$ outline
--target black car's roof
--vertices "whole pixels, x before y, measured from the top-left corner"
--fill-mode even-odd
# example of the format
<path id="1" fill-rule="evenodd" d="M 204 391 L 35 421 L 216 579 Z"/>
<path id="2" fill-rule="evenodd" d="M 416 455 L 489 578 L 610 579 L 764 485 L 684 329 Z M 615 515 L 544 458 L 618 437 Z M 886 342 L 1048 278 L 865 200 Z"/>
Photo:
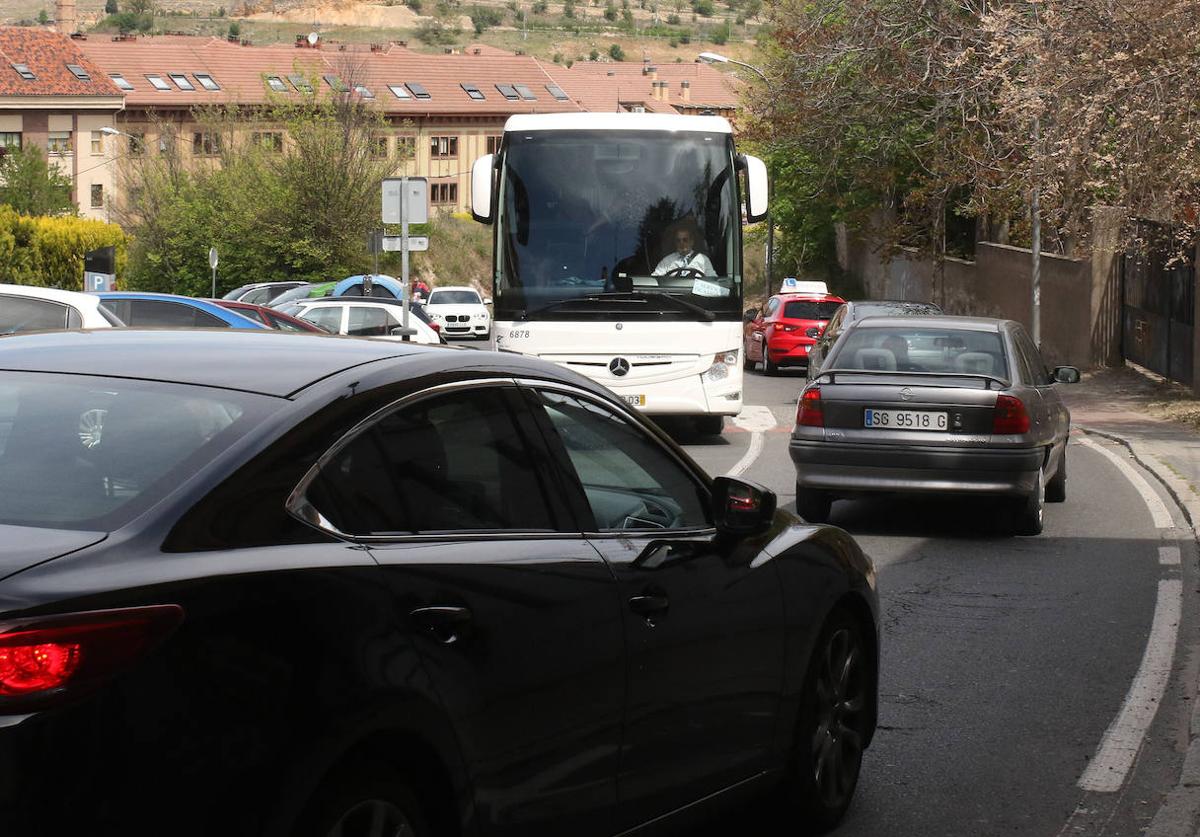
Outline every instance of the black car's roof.
<path id="1" fill-rule="evenodd" d="M 184 329 L 139 330 L 122 328 L 18 334 L 0 338 L 0 370 L 57 372 L 168 381 L 285 396 L 330 375 L 361 364 L 440 349 L 399 342 L 312 334 L 286 333 L 272 330 Z"/>
<path id="2" fill-rule="evenodd" d="M 928 316 L 872 317 L 855 321 L 853 325 L 857 328 L 880 328 L 891 327 L 910 328 L 926 322 L 932 327 L 949 330 L 989 331 L 998 332 L 1010 321 L 992 318 L 937 315 Z"/>

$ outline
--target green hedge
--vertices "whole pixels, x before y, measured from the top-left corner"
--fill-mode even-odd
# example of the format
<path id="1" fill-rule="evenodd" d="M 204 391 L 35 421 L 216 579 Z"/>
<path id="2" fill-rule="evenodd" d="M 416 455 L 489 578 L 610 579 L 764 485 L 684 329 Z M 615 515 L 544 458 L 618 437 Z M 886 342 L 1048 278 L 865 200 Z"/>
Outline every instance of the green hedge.
<path id="1" fill-rule="evenodd" d="M 123 275 L 126 261 L 126 235 L 116 224 L 74 217 L 40 216 L 21 216 L 8 205 L 0 205 L 0 282 L 75 290 L 83 290 L 84 255 L 87 251 L 108 246 L 116 247 L 116 270 L 118 278 Z"/>

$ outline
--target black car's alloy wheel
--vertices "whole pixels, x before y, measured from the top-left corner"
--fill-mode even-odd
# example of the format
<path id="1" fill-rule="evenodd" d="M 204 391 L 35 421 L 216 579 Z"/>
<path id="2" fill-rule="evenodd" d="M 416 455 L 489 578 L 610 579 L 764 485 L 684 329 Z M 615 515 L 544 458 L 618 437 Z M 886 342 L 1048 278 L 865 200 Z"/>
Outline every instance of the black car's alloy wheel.
<path id="1" fill-rule="evenodd" d="M 325 783 L 314 799 L 301 830 L 302 834 L 317 837 L 427 837 L 430 833 L 426 826 L 419 803 L 400 776 L 386 764 L 370 763 L 353 770 L 341 773 Z"/>
<path id="2" fill-rule="evenodd" d="M 869 694 L 873 684 L 870 654 L 858 623 L 847 613 L 838 611 L 829 619 L 814 650 L 806 678 L 794 752 L 788 805 L 799 813 L 802 825 L 819 834 L 833 828 L 843 816 L 853 797 L 860 772 L 869 721 Z"/>

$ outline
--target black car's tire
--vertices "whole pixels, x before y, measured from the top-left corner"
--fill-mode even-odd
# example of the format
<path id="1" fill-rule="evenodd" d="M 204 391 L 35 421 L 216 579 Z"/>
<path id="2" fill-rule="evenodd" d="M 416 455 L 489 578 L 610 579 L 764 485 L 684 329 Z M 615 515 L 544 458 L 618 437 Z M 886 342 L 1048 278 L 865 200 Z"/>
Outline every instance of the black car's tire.
<path id="1" fill-rule="evenodd" d="M 781 789 L 781 807 L 808 833 L 822 834 L 835 827 L 844 815 L 852 800 L 861 769 L 862 756 L 869 733 L 871 702 L 869 693 L 874 682 L 871 656 L 860 625 L 849 613 L 838 609 L 826 621 L 809 662 L 802 692 L 800 712 L 788 771 Z"/>
<path id="2" fill-rule="evenodd" d="M 309 805 L 298 833 L 311 837 L 372 837 L 372 817 L 380 817 L 385 826 L 383 833 L 406 837 L 432 837 L 417 798 L 401 776 L 385 764 L 372 762 L 363 764 L 352 770 L 339 772 L 326 781 L 317 791 Z"/>
<path id="3" fill-rule="evenodd" d="M 1043 531 L 1044 504 L 1046 496 L 1041 474 L 1038 474 L 1038 484 L 1034 492 L 1017 502 L 1014 507 L 1014 517 L 1013 526 L 1015 534 L 1027 536 L 1037 536 Z"/>
<path id="4" fill-rule="evenodd" d="M 1045 492 L 1045 501 L 1052 503 L 1061 503 L 1066 501 L 1067 474 L 1067 460 L 1065 446 L 1058 469 L 1053 478 L 1047 482 Z"/>
<path id="5" fill-rule="evenodd" d="M 768 376 L 775 376 L 779 374 L 779 366 L 772 362 L 767 351 L 764 348 L 764 359 L 763 363 L 764 369 L 764 373 Z"/>
<path id="6" fill-rule="evenodd" d="M 724 416 L 718 415 L 704 415 L 695 417 L 694 422 L 696 432 L 702 435 L 719 435 L 723 432 L 724 426 Z"/>
<path id="7" fill-rule="evenodd" d="M 797 484 L 796 489 L 796 505 L 797 513 L 806 521 L 810 523 L 826 523 L 829 519 L 832 503 L 832 498 L 827 492 L 804 488 Z"/>

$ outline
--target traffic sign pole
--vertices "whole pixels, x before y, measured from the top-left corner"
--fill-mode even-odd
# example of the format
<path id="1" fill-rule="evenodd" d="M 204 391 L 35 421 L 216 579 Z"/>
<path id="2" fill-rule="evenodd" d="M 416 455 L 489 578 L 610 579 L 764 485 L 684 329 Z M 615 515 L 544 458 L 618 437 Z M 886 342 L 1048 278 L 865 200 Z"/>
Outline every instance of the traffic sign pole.
<path id="1" fill-rule="evenodd" d="M 216 283 L 218 260 L 218 252 L 215 246 L 210 248 L 209 253 L 209 261 L 212 274 L 212 282 L 211 297 L 216 299 Z"/>

